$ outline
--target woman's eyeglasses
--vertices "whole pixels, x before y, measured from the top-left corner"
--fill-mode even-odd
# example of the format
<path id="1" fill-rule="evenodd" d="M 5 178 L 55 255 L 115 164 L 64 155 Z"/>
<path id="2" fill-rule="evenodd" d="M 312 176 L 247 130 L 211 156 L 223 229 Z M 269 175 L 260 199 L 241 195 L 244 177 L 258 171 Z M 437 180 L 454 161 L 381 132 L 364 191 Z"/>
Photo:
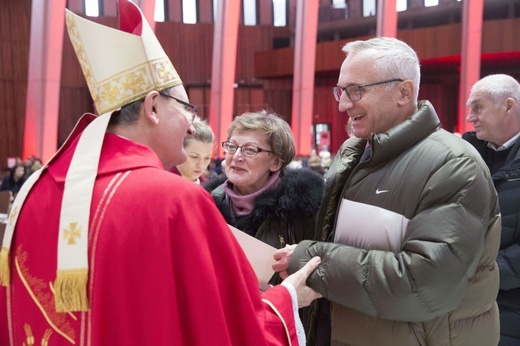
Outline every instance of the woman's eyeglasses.
<path id="1" fill-rule="evenodd" d="M 238 149 L 241 149 L 242 154 L 247 157 L 253 157 L 255 156 L 260 152 L 274 153 L 272 151 L 260 148 L 255 145 L 250 144 L 242 146 L 239 146 L 231 142 L 227 141 L 223 142 L 222 141 L 222 146 L 227 154 L 234 155 Z"/>

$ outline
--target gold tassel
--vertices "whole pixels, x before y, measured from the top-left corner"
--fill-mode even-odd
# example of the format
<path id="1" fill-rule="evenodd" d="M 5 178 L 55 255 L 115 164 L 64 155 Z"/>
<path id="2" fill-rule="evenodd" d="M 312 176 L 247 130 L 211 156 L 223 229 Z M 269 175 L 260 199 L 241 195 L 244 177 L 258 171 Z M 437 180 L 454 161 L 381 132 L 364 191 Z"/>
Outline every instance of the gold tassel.
<path id="1" fill-rule="evenodd" d="M 57 312 L 85 311 L 89 311 L 89 304 L 87 294 L 88 268 L 76 269 L 58 270 L 56 280 L 54 284 L 55 294 L 55 303 Z"/>
<path id="2" fill-rule="evenodd" d="M 10 283 L 9 256 L 9 249 L 5 246 L 1 248 L 0 255 L 0 285 L 8 287 Z"/>

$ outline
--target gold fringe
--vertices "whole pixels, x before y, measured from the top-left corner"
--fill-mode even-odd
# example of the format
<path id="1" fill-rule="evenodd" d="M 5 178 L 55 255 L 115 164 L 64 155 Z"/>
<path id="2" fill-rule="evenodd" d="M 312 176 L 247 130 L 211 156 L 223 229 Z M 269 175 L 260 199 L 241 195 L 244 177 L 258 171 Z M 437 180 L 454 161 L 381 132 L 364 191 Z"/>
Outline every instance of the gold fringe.
<path id="1" fill-rule="evenodd" d="M 82 269 L 78 269 L 58 270 L 56 280 L 54 284 L 55 294 L 55 303 L 57 312 L 85 311 L 89 311 L 89 303 L 87 295 L 88 268 L 84 268 Z"/>
<path id="2" fill-rule="evenodd" d="M 9 258 L 9 251 L 8 247 L 3 246 L 0 252 L 0 285 L 8 287 L 10 283 L 10 279 Z"/>

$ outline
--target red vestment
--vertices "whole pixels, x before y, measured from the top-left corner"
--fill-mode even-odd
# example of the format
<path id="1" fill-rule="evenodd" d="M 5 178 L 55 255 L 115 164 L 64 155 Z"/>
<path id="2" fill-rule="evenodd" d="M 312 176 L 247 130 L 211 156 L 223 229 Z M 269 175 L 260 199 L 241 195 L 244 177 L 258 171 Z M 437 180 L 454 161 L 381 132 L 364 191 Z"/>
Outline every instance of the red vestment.
<path id="1" fill-rule="evenodd" d="M 294 317 L 290 296 L 286 288 L 277 286 L 260 296 L 257 279 L 244 254 L 208 193 L 199 186 L 165 170 L 155 153 L 148 147 L 111 134 L 105 135 L 91 207 L 89 243 L 89 272 L 88 293 L 91 311 L 87 312 L 57 313 L 54 306 L 53 284 L 56 278 L 59 213 L 66 173 L 80 132 L 91 118 L 82 118 L 83 123 L 43 174 L 28 196 L 19 217 L 10 252 L 11 285 L 0 289 L 0 345 L 7 345 L 6 323 L 14 345 L 33 344 L 69 345 L 289 345 L 288 337 L 297 345 Z M 80 230 L 70 230 L 70 240 L 79 235 Z"/>

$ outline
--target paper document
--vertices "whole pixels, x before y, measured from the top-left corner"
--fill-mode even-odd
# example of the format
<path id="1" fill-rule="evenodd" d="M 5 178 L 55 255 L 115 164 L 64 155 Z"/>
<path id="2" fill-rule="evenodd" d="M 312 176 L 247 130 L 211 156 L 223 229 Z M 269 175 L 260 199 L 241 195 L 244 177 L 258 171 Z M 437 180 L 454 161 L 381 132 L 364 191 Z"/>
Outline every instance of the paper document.
<path id="1" fill-rule="evenodd" d="M 275 262 L 273 255 L 277 250 L 277 249 L 257 239 L 230 225 L 228 225 L 245 253 L 259 281 L 259 288 L 264 292 L 268 287 L 268 282 L 274 273 L 272 266 Z"/>

